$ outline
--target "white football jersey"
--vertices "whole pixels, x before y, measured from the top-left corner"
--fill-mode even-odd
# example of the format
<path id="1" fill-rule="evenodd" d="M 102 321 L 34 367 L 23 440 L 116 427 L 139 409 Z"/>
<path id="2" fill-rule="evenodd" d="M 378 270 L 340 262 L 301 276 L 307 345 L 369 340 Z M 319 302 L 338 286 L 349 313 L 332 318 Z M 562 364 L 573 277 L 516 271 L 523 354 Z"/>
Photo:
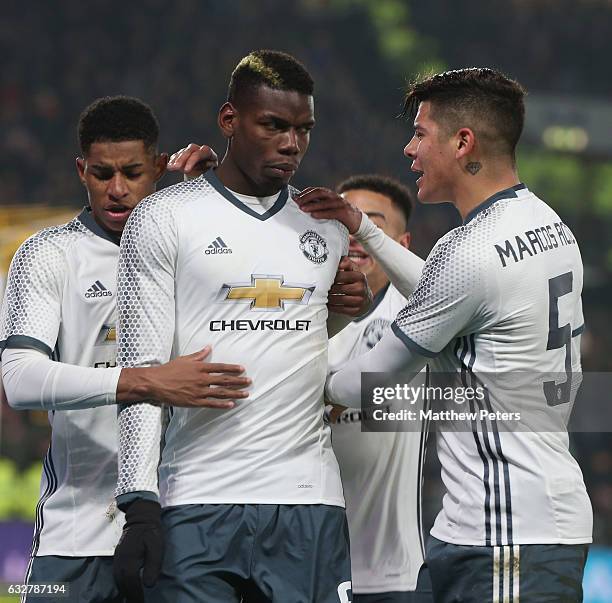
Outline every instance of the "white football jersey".
<path id="1" fill-rule="evenodd" d="M 423 542 L 421 522 L 421 487 L 427 428 L 422 424 L 422 431 L 400 432 L 361 432 L 361 409 L 346 409 L 332 426 L 332 444 L 341 469 L 349 528 L 353 592 L 362 594 L 395 591 L 410 591 L 415 589 L 419 570 L 423 562 Z M 406 299 L 390 284 L 376 295 L 374 302 L 375 306 L 367 316 L 354 321 L 330 340 L 329 353 L 330 370 L 337 371 L 350 359 L 361 355 L 373 348 L 390 326 L 397 314 L 406 304 Z M 425 381 L 424 373 L 413 380 L 413 384 L 417 385 Z M 412 407 L 417 410 L 423 406 L 416 404 Z"/>
<path id="2" fill-rule="evenodd" d="M 464 225 L 450 232 L 438 242 L 426 261 L 421 281 L 391 329 L 411 350 L 431 358 L 431 371 L 454 373 L 464 386 L 490 385 L 489 394 L 460 408 L 455 401 L 440 402 L 438 410 L 475 411 L 479 417 L 469 429 L 455 420 L 439 424 L 438 449 L 446 492 L 442 509 L 431 532 L 439 540 L 462 545 L 571 544 L 591 542 L 592 512 L 579 466 L 570 453 L 565 423 L 580 379 L 580 334 L 584 328 L 581 301 L 583 270 L 579 249 L 572 233 L 553 210 L 520 184 L 493 196 L 467 216 Z M 541 423 L 552 428 L 527 431 L 519 429 L 501 430 L 497 421 L 481 415 L 481 411 L 522 411 L 522 416 L 558 418 L 560 423 Z"/>
<path id="3" fill-rule="evenodd" d="M 12 260 L 0 320 L 0 348 L 34 348 L 64 363 L 86 367 L 116 367 L 115 314 L 117 261 L 119 248 L 95 222 L 88 208 L 77 217 L 64 225 L 44 229 L 23 243 Z M 117 410 L 114 405 L 88 409 L 48 412 L 52 428 L 51 443 L 43 464 L 40 499 L 37 506 L 33 550 L 34 555 L 89 556 L 112 555 L 122 530 L 123 514 L 115 511 L 113 493 L 117 477 Z"/>
<path id="4" fill-rule="evenodd" d="M 253 381 L 248 399 L 240 400 L 232 410 L 174 408 L 166 431 L 159 473 L 159 493 L 162 506 L 198 503 L 344 504 L 338 466 L 331 447 L 330 428 L 323 423 L 323 390 L 327 369 L 327 297 L 341 257 L 348 252 L 348 232 L 337 221 L 318 221 L 301 211 L 284 188 L 273 206 L 261 215 L 235 197 L 211 171 L 200 178 L 164 189 L 141 202 L 131 215 L 122 237 L 119 266 L 118 330 L 118 361 L 121 367 L 163 363 L 176 356 L 193 353 L 212 343 L 212 352 L 206 361 L 242 364 Z M 120 414 L 120 472 L 117 495 L 138 491 L 158 492 L 157 470 L 161 432 L 160 410 L 146 403 L 123 408 Z"/>

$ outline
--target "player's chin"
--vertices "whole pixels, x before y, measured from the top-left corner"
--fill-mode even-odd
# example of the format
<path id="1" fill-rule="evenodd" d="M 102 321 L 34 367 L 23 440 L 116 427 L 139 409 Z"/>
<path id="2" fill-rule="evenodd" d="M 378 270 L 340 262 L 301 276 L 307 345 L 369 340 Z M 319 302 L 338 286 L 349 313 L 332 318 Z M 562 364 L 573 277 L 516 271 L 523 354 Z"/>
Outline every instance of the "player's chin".
<path id="1" fill-rule="evenodd" d="M 291 180 L 291 176 L 282 176 L 284 177 L 274 178 L 268 180 L 269 184 L 272 188 L 276 190 L 281 189 L 287 186 Z"/>
<path id="2" fill-rule="evenodd" d="M 265 170 L 264 177 L 267 182 L 279 186 L 283 186 L 287 185 L 295 173 L 296 169 L 280 169 L 272 167 L 267 167 Z"/>
<path id="3" fill-rule="evenodd" d="M 104 214 L 101 218 L 104 228 L 108 231 L 121 235 L 124 229 L 130 215 L 132 211 L 129 211 L 120 216 L 108 215 L 109 212 L 104 212 Z"/>
<path id="4" fill-rule="evenodd" d="M 418 186 L 417 193 L 417 198 L 420 203 L 438 203 L 442 201 L 437 198 L 437 196 L 434 191 L 429 190 L 426 186 L 420 186 L 416 185 Z"/>

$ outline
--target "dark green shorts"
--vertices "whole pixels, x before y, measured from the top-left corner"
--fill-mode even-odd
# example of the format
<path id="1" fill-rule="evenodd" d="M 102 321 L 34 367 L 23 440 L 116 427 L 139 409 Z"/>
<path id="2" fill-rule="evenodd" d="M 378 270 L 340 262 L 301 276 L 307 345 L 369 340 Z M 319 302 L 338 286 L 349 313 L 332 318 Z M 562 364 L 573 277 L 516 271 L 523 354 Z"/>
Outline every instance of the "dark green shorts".
<path id="1" fill-rule="evenodd" d="M 582 603 L 582 581 L 589 545 L 554 545 L 468 546 L 449 544 L 431 537 L 428 543 L 426 560 L 430 571 L 435 603 L 475 603 L 490 602 L 519 603 L 553 601 L 557 603 Z"/>
<path id="2" fill-rule="evenodd" d="M 28 603 L 124 603 L 125 599 L 119 594 L 113 578 L 112 563 L 112 557 L 76 557 L 54 556 L 39 556 L 33 558 L 31 569 L 29 573 L 28 584 L 53 583 L 61 582 L 68 583 L 68 596 L 61 597 L 55 596 L 30 596 L 25 599 Z"/>
<path id="3" fill-rule="evenodd" d="M 144 592 L 147 603 L 350 603 L 350 563 L 348 530 L 344 508 L 324 505 L 207 505 L 178 506 L 164 509 L 162 514 L 166 543 L 162 572 L 158 584 Z"/>

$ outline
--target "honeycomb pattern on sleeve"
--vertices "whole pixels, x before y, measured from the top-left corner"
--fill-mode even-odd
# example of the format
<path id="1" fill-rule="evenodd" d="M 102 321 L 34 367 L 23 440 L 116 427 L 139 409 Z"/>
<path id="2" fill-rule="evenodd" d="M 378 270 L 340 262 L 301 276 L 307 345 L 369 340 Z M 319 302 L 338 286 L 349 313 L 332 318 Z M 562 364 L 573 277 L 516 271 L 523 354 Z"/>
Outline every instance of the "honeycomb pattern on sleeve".
<path id="1" fill-rule="evenodd" d="M 158 494 L 158 483 L 157 470 L 159 463 L 162 428 L 162 408 L 146 403 L 139 403 L 124 407 L 120 412 L 118 417 L 119 429 L 119 472 L 116 492 L 116 496 L 135 491 L 147 491 Z"/>
<path id="2" fill-rule="evenodd" d="M 132 213 L 122 236 L 119 256 L 117 298 L 118 332 L 117 365 L 124 367 L 162 364 L 169 360 L 174 333 L 174 264 L 176 255 L 175 212 L 184 205 L 214 191 L 213 187 L 202 177 L 161 190 L 143 200 Z M 158 493 L 157 467 L 159 463 L 162 428 L 161 408 L 147 403 L 127 405 L 119 414 L 119 474 L 116 496 L 138 490 Z"/>
<path id="3" fill-rule="evenodd" d="M 501 200 L 480 213 L 470 222 L 451 231 L 440 240 L 426 261 L 421 278 L 413 294 L 409 297 L 406 307 L 398 314 L 395 323 L 410 339 L 429 351 L 437 352 L 459 331 L 486 299 L 489 290 L 488 243 L 499 218 L 510 200 Z"/>
<path id="4" fill-rule="evenodd" d="M 0 318 L 0 343 L 12 336 L 27 336 L 37 339 L 53 349 L 55 345 L 59 326 L 61 300 L 63 281 L 66 271 L 66 253 L 77 240 L 89 233 L 85 226 L 76 218 L 66 224 L 47 228 L 37 233 L 28 239 L 20 246 L 11 263 Z"/>
<path id="5" fill-rule="evenodd" d="M 213 187 L 201 177 L 196 179 L 169 187 L 144 199 L 131 214 L 121 239 L 118 269 L 117 305 L 118 313 L 118 365 L 126 367 L 162 363 L 168 360 L 170 350 L 168 346 L 174 336 L 174 266 L 176 250 L 175 223 L 175 212 L 182 206 L 214 191 Z"/>

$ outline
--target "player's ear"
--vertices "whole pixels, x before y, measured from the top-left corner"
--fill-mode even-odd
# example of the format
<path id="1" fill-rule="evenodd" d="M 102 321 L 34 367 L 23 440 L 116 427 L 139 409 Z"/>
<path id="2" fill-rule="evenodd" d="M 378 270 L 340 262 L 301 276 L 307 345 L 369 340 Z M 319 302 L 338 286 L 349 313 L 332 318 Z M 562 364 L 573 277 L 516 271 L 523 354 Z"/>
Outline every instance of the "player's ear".
<path id="1" fill-rule="evenodd" d="M 76 166 L 79 178 L 83 185 L 86 185 L 85 174 L 85 166 L 86 168 L 85 162 L 86 164 L 85 159 L 80 157 L 76 157 Z"/>
<path id="2" fill-rule="evenodd" d="M 218 125 L 224 137 L 229 139 L 233 136 L 238 117 L 238 113 L 233 104 L 229 102 L 225 102 L 219 111 L 218 118 Z"/>
<path id="3" fill-rule="evenodd" d="M 409 232 L 404 232 L 400 237 L 398 241 L 401 245 L 407 249 L 408 249 L 410 244 L 411 238 L 411 233 Z"/>
<path id="4" fill-rule="evenodd" d="M 457 159 L 459 159 L 467 156 L 473 152 L 475 147 L 475 134 L 471 128 L 462 128 L 456 132 L 455 138 L 456 150 L 455 154 Z"/>
<path id="5" fill-rule="evenodd" d="M 169 160 L 169 154 L 164 152 L 156 156 L 155 163 L 155 179 L 156 183 L 164 174 Z"/>

